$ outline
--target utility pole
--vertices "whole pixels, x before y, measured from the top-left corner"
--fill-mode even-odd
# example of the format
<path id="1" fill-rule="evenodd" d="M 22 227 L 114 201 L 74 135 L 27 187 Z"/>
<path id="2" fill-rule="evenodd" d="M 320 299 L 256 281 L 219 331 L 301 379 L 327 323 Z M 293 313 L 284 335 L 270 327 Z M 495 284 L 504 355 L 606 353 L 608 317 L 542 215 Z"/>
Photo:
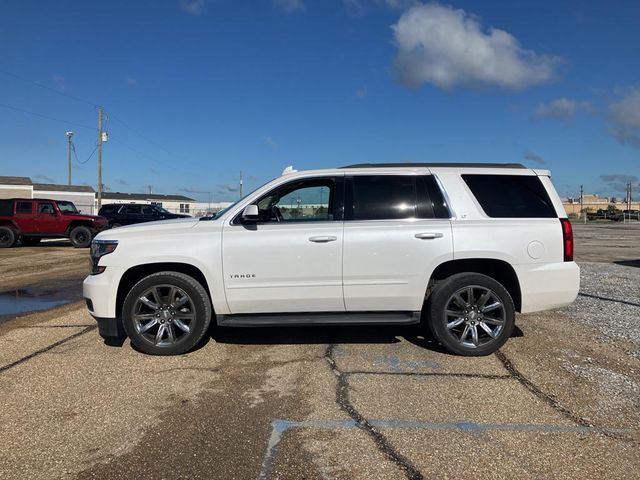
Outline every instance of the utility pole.
<path id="1" fill-rule="evenodd" d="M 98 131 L 97 156 L 98 168 L 98 192 L 97 205 L 98 211 L 101 207 L 102 197 L 103 192 L 102 173 L 102 155 L 103 123 L 103 115 L 104 113 L 102 107 L 98 107 Z"/>
<path id="2" fill-rule="evenodd" d="M 72 182 L 72 165 L 71 156 L 72 142 L 72 138 L 74 134 L 72 131 L 67 131 L 66 134 L 68 142 L 68 185 L 71 186 Z"/>
<path id="3" fill-rule="evenodd" d="M 240 172 L 239 189 L 239 193 L 241 199 L 243 196 L 243 175 L 241 170 Z"/>
<path id="4" fill-rule="evenodd" d="M 584 222 L 586 225 L 586 218 L 587 220 L 586 212 L 583 212 L 583 185 L 581 185 L 580 188 L 580 210 L 581 214 L 584 214 Z"/>

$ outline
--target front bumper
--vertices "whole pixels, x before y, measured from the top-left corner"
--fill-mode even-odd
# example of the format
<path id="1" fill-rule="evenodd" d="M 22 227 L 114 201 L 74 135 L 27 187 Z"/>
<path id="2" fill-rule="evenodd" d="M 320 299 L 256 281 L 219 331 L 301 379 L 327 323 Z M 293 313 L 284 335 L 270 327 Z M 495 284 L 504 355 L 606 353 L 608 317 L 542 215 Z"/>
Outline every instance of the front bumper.
<path id="1" fill-rule="evenodd" d="M 105 339 L 118 339 L 126 337 L 126 333 L 122 324 L 122 320 L 118 318 L 100 318 L 93 316 L 97 322 L 98 326 L 98 330 L 101 337 Z"/>
<path id="2" fill-rule="evenodd" d="M 124 272 L 120 267 L 108 266 L 103 273 L 95 275 L 90 275 L 86 277 L 83 283 L 83 296 L 87 304 L 90 314 L 97 318 L 117 318 L 116 306 L 117 292 L 121 277 Z"/>

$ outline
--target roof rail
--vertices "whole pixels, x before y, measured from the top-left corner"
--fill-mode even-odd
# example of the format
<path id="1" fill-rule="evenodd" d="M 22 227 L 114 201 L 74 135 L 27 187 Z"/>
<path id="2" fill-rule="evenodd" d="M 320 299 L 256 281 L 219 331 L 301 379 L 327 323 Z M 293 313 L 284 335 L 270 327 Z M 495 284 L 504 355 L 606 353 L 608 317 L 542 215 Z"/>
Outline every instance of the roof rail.
<path id="1" fill-rule="evenodd" d="M 396 167 L 414 167 L 418 168 L 431 167 L 446 167 L 469 168 L 510 168 L 527 169 L 524 165 L 517 163 L 359 163 L 361 164 L 356 164 L 338 167 L 342 169 L 353 168 L 373 168 Z"/>

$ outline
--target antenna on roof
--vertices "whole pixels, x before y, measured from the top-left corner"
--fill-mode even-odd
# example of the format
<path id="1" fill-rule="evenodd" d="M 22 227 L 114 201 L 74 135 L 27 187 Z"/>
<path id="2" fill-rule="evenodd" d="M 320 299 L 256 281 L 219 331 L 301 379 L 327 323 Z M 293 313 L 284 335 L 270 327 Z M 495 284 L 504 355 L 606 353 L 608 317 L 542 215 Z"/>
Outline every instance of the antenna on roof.
<path id="1" fill-rule="evenodd" d="M 289 166 L 288 166 L 283 170 L 281 175 L 285 175 L 297 172 L 297 170 L 292 167 L 294 166 L 291 165 Z"/>

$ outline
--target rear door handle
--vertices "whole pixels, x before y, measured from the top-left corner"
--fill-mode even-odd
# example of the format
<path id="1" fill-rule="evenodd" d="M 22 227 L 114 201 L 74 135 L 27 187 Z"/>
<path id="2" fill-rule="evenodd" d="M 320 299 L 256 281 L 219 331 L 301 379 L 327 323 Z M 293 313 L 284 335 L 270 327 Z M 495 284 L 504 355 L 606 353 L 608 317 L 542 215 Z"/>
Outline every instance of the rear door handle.
<path id="1" fill-rule="evenodd" d="M 337 237 L 333 236 L 311 236 L 313 237 L 309 237 L 309 241 L 316 243 L 326 243 L 334 241 L 338 240 L 337 239 Z"/>
<path id="2" fill-rule="evenodd" d="M 431 239 L 442 238 L 444 234 L 437 232 L 422 232 L 424 233 L 419 233 L 415 234 L 415 238 L 420 239 L 426 240 L 427 239 Z"/>

